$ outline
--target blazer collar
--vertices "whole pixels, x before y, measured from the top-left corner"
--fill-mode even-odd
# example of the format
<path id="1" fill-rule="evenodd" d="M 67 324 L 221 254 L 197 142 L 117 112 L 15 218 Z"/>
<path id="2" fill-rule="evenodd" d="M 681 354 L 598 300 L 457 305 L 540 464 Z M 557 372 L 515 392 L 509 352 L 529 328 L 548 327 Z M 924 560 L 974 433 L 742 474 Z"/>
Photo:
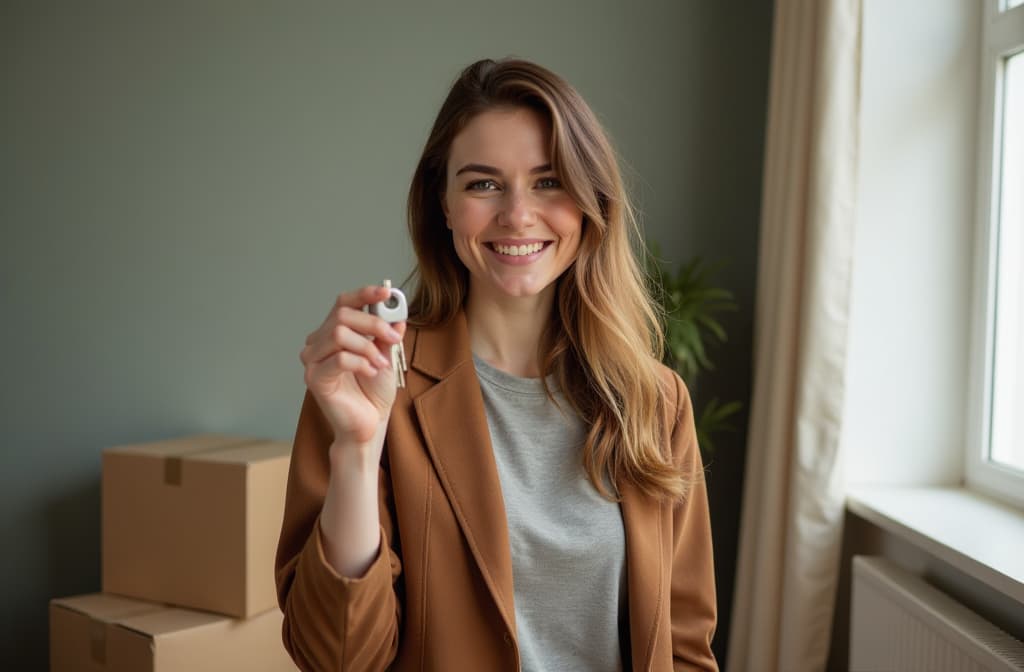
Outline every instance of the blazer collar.
<path id="1" fill-rule="evenodd" d="M 410 362 L 411 367 L 437 380 L 445 379 L 460 365 L 472 362 L 472 353 L 465 312 L 461 309 L 454 317 L 444 324 L 433 327 L 417 329 L 417 333 Z"/>
<path id="2" fill-rule="evenodd" d="M 438 382 L 413 396 L 413 403 L 431 459 L 474 558 L 510 633 L 515 633 L 513 578 L 507 519 L 480 386 L 473 363 L 466 317 L 462 310 L 446 324 L 417 330 L 409 366 Z M 633 669 L 648 670 L 651 664 L 667 582 L 661 562 L 666 542 L 660 505 L 629 484 L 622 488 L 621 508 L 625 533 L 630 641 Z"/>

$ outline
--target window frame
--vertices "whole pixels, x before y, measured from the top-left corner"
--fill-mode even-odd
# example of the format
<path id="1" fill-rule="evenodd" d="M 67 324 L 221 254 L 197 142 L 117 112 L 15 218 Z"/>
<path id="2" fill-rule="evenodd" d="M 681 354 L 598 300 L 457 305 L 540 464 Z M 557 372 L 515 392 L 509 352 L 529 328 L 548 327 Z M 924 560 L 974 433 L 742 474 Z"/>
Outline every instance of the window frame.
<path id="1" fill-rule="evenodd" d="M 978 129 L 977 212 L 975 235 L 968 406 L 965 443 L 966 486 L 1024 508 L 1024 472 L 997 464 L 987 459 L 991 440 L 992 372 L 989 365 L 993 358 L 998 234 L 997 223 L 1002 157 L 997 148 L 1002 146 L 1002 95 L 1004 59 L 1024 49 L 1024 4 L 1007 10 L 1005 0 L 985 0 L 982 24 Z"/>

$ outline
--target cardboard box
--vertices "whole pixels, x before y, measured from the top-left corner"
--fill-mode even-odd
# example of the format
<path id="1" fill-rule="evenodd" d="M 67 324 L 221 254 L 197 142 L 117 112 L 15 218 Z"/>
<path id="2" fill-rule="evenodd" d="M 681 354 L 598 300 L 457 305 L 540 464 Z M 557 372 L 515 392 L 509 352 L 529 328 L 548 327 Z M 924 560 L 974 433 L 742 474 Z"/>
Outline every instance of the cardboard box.
<path id="1" fill-rule="evenodd" d="M 291 444 L 209 434 L 152 443 L 110 448 L 103 452 L 102 497 L 102 592 L 245 618 L 277 607 L 274 577 L 274 559 L 282 522 Z"/>
<path id="2" fill-rule="evenodd" d="M 294 672 L 296 668 L 284 648 L 281 637 L 282 613 L 276 608 L 246 620 L 237 620 L 213 614 L 177 608 L 115 596 L 98 593 L 50 600 L 50 672 L 230 672 L 235 670 L 249 672 Z"/>

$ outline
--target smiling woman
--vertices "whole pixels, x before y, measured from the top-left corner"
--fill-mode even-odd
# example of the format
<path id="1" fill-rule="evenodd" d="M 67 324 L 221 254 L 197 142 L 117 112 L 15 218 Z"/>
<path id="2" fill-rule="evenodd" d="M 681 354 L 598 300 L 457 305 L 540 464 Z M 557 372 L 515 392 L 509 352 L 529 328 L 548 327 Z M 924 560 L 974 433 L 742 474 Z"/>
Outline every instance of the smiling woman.
<path id="1" fill-rule="evenodd" d="M 277 555 L 277 578 L 286 647 L 302 669 L 392 670 L 629 670 L 718 669 L 710 645 L 717 619 L 707 496 L 689 396 L 682 379 L 659 362 L 662 346 L 656 311 L 630 243 L 638 233 L 611 146 L 590 108 L 567 82 L 539 65 L 517 60 L 483 60 L 462 71 L 438 115 L 411 183 L 408 223 L 418 262 L 407 330 L 361 311 L 388 294 L 378 286 L 341 294 L 301 352 L 308 388 L 296 431 L 285 516 Z M 386 353 L 402 338 L 411 363 L 404 389 L 398 389 Z"/>

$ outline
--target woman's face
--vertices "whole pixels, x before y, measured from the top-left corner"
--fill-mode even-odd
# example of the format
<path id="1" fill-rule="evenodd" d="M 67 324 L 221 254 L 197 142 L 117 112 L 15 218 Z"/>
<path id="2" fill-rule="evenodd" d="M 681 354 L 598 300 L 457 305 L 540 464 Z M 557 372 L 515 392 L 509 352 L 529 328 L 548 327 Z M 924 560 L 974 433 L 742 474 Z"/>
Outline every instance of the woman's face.
<path id="1" fill-rule="evenodd" d="M 579 247 L 582 227 L 582 213 L 549 165 L 550 129 L 547 120 L 529 107 L 487 111 L 476 116 L 454 139 L 449 155 L 446 186 L 442 203 L 457 254 L 470 273 L 471 292 L 498 300 L 508 297 L 532 297 L 554 289 L 553 283 L 574 261 Z"/>

